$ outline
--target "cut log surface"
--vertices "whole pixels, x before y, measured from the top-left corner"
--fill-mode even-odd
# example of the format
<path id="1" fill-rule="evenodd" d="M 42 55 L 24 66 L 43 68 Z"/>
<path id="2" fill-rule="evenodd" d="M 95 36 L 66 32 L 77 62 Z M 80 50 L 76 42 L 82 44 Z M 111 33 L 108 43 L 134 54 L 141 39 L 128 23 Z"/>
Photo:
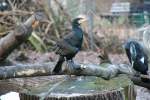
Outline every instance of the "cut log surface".
<path id="1" fill-rule="evenodd" d="M 93 76 L 85 76 L 87 77 L 79 76 L 75 76 L 67 77 L 58 82 L 54 83 L 50 83 L 43 85 L 42 84 L 37 88 L 33 88 L 29 91 L 28 91 L 21 93 L 20 92 L 20 96 L 21 100 L 27 100 L 28 97 L 28 100 L 123 100 L 127 99 L 130 100 L 130 99 L 134 100 L 133 97 L 132 92 L 133 94 L 132 83 L 126 76 L 122 75 L 119 76 L 110 80 L 105 80 L 101 78 Z M 130 90 L 130 94 L 129 92 Z"/>

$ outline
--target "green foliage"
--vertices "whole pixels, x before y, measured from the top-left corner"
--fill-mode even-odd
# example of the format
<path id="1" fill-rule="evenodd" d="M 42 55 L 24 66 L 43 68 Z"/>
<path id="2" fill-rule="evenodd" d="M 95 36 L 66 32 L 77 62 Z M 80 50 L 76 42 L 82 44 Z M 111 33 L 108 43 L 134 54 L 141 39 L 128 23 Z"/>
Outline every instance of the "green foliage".
<path id="1" fill-rule="evenodd" d="M 29 40 L 29 41 L 37 51 L 42 52 L 43 52 L 47 51 L 47 47 L 46 46 L 42 40 L 38 35 L 36 35 L 34 31 L 33 31 L 31 36 L 30 36 L 28 40 Z"/>

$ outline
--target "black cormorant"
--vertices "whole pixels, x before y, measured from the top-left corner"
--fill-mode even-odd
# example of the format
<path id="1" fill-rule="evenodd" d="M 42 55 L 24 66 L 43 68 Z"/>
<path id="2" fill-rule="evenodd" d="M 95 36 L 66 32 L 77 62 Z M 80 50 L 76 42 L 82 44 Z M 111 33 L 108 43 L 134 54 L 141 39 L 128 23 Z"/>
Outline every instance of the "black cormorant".
<path id="1" fill-rule="evenodd" d="M 55 49 L 55 53 L 58 54 L 59 54 L 59 59 L 53 71 L 53 72 L 57 73 L 61 71 L 61 67 L 63 62 L 66 60 L 71 60 L 71 62 L 74 56 L 75 58 L 75 56 L 81 48 L 83 40 L 83 33 L 84 33 L 82 29 L 81 28 L 80 24 L 85 21 L 86 21 L 86 17 L 77 17 L 79 18 L 75 18 L 72 22 L 72 29 L 71 33 L 65 36 L 64 37 L 63 39 L 59 40 L 56 44 L 54 48 Z"/>

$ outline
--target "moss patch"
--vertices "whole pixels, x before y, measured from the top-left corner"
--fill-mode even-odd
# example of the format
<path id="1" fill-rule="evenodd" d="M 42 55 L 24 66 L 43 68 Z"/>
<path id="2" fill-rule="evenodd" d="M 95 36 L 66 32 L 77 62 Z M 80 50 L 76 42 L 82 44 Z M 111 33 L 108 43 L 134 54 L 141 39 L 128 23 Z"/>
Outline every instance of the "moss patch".
<path id="1" fill-rule="evenodd" d="M 61 84 L 60 84 L 54 88 L 53 88 L 58 82 L 57 83 L 53 83 L 51 82 L 48 84 L 44 84 L 39 87 L 33 88 L 29 90 L 31 91 L 26 91 L 26 93 L 31 95 L 42 96 L 46 94 L 51 88 L 51 92 L 48 94 L 62 94 L 67 96 L 73 94 L 83 94 L 98 93 L 102 93 L 107 91 L 116 90 L 123 90 L 123 92 L 125 95 L 125 97 L 128 97 L 126 92 L 128 91 L 128 86 L 131 86 L 132 84 L 132 83 L 129 78 L 125 75 L 119 75 L 119 76 L 114 78 L 110 80 L 105 80 L 101 78 L 93 76 L 79 77 L 74 77 L 68 78 L 61 82 Z"/>

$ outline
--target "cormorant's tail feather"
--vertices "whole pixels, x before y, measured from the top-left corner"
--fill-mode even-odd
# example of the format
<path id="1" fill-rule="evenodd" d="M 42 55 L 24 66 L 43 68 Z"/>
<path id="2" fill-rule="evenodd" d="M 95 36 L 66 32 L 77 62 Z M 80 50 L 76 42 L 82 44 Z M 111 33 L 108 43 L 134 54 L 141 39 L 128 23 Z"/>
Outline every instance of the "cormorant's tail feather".
<path id="1" fill-rule="evenodd" d="M 53 72 L 58 73 L 61 71 L 61 68 L 64 61 L 64 57 L 60 56 L 58 61 L 57 64 L 56 64 L 54 69 Z"/>

